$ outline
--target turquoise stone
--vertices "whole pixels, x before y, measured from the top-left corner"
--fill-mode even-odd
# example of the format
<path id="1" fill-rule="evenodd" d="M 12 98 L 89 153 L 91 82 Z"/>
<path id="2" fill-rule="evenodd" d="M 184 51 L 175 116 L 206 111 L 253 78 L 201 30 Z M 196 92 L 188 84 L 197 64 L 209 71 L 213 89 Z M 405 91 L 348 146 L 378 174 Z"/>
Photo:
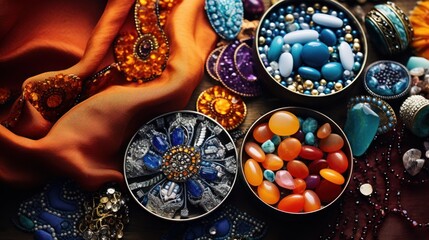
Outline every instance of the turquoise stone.
<path id="1" fill-rule="evenodd" d="M 328 62 L 330 55 L 328 47 L 324 43 L 315 41 L 313 41 L 304 45 L 302 50 L 301 57 L 303 62 L 307 65 L 314 68 L 319 68 Z"/>
<path id="2" fill-rule="evenodd" d="M 344 128 L 344 131 L 350 143 L 352 150 L 353 156 L 359 157 L 364 154 L 370 145 L 373 139 L 377 132 L 379 126 L 380 120 L 379 116 L 365 103 L 358 103 L 351 108 L 347 113 L 347 117 Z"/>
<path id="3" fill-rule="evenodd" d="M 367 82 L 368 87 L 371 89 L 376 89 L 379 83 L 377 79 L 373 77 L 370 77 L 368 81 Z"/>
<path id="4" fill-rule="evenodd" d="M 428 137 L 429 135 L 429 120 L 428 122 L 429 116 L 429 105 L 424 105 L 416 114 L 413 123 L 414 123 L 412 129 L 411 129 L 413 133 L 417 136 L 422 137 Z"/>
<path id="5" fill-rule="evenodd" d="M 318 70 L 311 67 L 304 66 L 300 66 L 302 67 L 299 67 L 298 72 L 301 76 L 304 79 L 308 79 L 310 80 L 317 81 L 321 79 L 321 74 Z"/>
<path id="6" fill-rule="evenodd" d="M 305 143 L 308 145 L 314 146 L 316 142 L 316 138 L 313 132 L 309 132 L 305 134 Z"/>
<path id="7" fill-rule="evenodd" d="M 274 135 L 271 139 L 271 141 L 275 144 L 273 145 L 278 146 L 280 143 L 282 141 L 280 136 L 276 135 Z"/>
<path id="8" fill-rule="evenodd" d="M 269 61 L 278 61 L 279 58 L 282 52 L 282 48 L 284 43 L 283 37 L 279 36 L 278 36 L 274 38 L 271 43 L 267 55 Z"/>
<path id="9" fill-rule="evenodd" d="M 238 34 L 241 28 L 244 12 L 244 8 L 243 4 L 241 0 L 220 1 L 214 0 L 205 0 L 205 6 L 206 14 L 212 27 L 219 36 L 227 40 L 233 40 Z"/>
<path id="10" fill-rule="evenodd" d="M 197 199 L 201 198 L 204 192 L 204 188 L 201 183 L 193 179 L 189 179 L 186 181 L 186 185 L 188 193 L 190 194 L 192 198 L 196 198 Z"/>
<path id="11" fill-rule="evenodd" d="M 206 180 L 211 181 L 213 181 L 217 179 L 217 176 L 218 172 L 215 168 L 209 167 L 201 167 L 199 172 L 199 176 Z"/>
<path id="12" fill-rule="evenodd" d="M 34 228 L 35 225 L 33 221 L 27 217 L 23 215 L 19 215 L 19 222 L 20 224 L 25 230 L 30 231 Z"/>
<path id="13" fill-rule="evenodd" d="M 162 161 L 162 157 L 157 155 L 158 154 L 151 153 L 153 152 L 149 152 L 143 156 L 143 162 L 147 169 L 151 171 L 153 171 L 157 170 L 161 167 Z"/>
<path id="14" fill-rule="evenodd" d="M 264 170 L 264 173 L 263 174 L 265 179 L 271 182 L 274 182 L 275 180 L 275 173 L 271 170 Z"/>
<path id="15" fill-rule="evenodd" d="M 152 140 L 152 144 L 157 151 L 163 154 L 168 150 L 169 146 L 169 144 L 164 136 L 156 134 L 156 135 L 153 136 Z"/>
<path id="16" fill-rule="evenodd" d="M 326 28 L 322 30 L 319 37 L 319 40 L 326 44 L 328 46 L 334 46 L 337 42 L 337 38 L 335 33 L 331 30 L 327 28 Z"/>
<path id="17" fill-rule="evenodd" d="M 393 91 L 387 86 L 385 85 L 381 85 L 376 88 L 374 89 L 371 89 L 377 94 L 385 96 L 390 96 L 394 95 Z"/>
<path id="18" fill-rule="evenodd" d="M 268 140 L 264 142 L 261 146 L 262 150 L 266 153 L 272 153 L 274 152 L 276 148 L 275 149 L 275 144 L 270 140 Z"/>
<path id="19" fill-rule="evenodd" d="M 38 230 L 34 232 L 34 239 L 37 240 L 53 240 L 53 238 L 50 233 L 47 232 L 43 230 Z"/>
<path id="20" fill-rule="evenodd" d="M 412 70 L 412 69 L 421 67 L 424 68 L 429 68 L 429 60 L 425 58 L 421 57 L 411 56 L 413 57 L 410 57 L 407 63 L 407 66 L 408 70 Z"/>
<path id="21" fill-rule="evenodd" d="M 302 124 L 302 129 L 304 133 L 312 132 L 313 134 L 318 128 L 318 121 L 313 118 L 309 117 L 305 119 Z"/>
<path id="22" fill-rule="evenodd" d="M 344 70 L 341 64 L 337 62 L 331 62 L 324 65 L 321 70 L 322 75 L 326 80 L 331 81 L 336 81 L 340 79 L 341 79 Z"/>
<path id="23" fill-rule="evenodd" d="M 185 142 L 185 137 L 184 130 L 182 128 L 178 127 L 176 128 L 175 128 L 171 134 L 171 138 L 172 146 L 183 145 Z"/>
<path id="24" fill-rule="evenodd" d="M 293 68 L 296 69 L 302 65 L 301 55 L 303 46 L 299 43 L 296 43 L 292 45 L 290 52 L 292 54 L 293 60 Z"/>
<path id="25" fill-rule="evenodd" d="M 396 83 L 395 83 L 392 88 L 393 93 L 395 94 L 399 94 L 403 92 L 407 89 L 408 85 L 408 82 L 406 81 L 400 81 Z"/>

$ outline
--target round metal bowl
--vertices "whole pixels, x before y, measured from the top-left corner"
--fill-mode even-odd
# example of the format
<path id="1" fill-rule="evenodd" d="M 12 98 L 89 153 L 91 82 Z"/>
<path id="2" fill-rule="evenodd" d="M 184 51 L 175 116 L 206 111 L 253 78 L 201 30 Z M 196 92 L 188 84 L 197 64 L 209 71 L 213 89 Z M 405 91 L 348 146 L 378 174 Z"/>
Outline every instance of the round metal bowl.
<path id="1" fill-rule="evenodd" d="M 305 218 L 320 213 L 338 201 L 345 191 L 351 179 L 353 166 L 353 159 L 351 147 L 344 132 L 342 130 L 334 121 L 327 116 L 317 111 L 311 109 L 299 107 L 283 107 L 270 111 L 262 116 L 253 123 L 245 135 L 240 151 L 240 174 L 244 181 L 247 189 L 249 190 L 256 201 L 265 209 L 270 209 L 272 210 L 281 217 L 288 216 L 292 216 L 298 218 Z M 280 210 L 278 206 L 283 198 L 293 193 L 292 190 L 279 186 L 276 181 L 272 182 L 279 190 L 280 194 L 280 198 L 276 203 L 270 204 L 264 202 L 258 194 L 258 186 L 250 185 L 247 179 L 244 170 L 247 159 L 252 158 L 245 152 L 245 144 L 249 142 L 258 143 L 253 136 L 253 132 L 256 127 L 263 123 L 268 123 L 271 116 L 280 111 L 286 111 L 291 113 L 303 120 L 310 118 L 317 120 L 319 128 L 322 124 L 329 123 L 331 127 L 331 132 L 339 135 L 344 141 L 344 145 L 340 150 L 344 153 L 348 161 L 347 170 L 341 174 L 345 180 L 341 186 L 341 190 L 338 191 L 336 197 L 334 197 L 328 202 L 324 201 L 319 209 L 312 211 L 305 212 L 307 211 L 292 212 Z M 307 166 L 314 161 L 306 160 L 300 157 L 295 158 L 305 163 Z M 280 169 L 273 171 L 275 175 L 277 171 L 286 170 L 288 161 L 284 161 L 284 165 Z M 260 161 L 259 165 L 264 173 L 265 169 Z M 327 155 L 325 151 L 322 159 L 326 159 Z M 315 146 L 317 147 L 320 139 L 317 139 Z M 263 181 L 269 181 L 264 175 Z M 318 191 L 317 188 L 313 188 L 314 193 Z M 282 141 L 289 137 L 281 137 Z M 277 147 L 273 154 L 277 154 Z M 321 181 L 327 181 L 320 177 Z M 302 143 L 303 146 L 308 144 Z"/>
<path id="2" fill-rule="evenodd" d="M 196 219 L 206 215 L 220 206 L 230 193 L 236 180 L 237 172 L 237 152 L 233 140 L 225 129 L 214 120 L 200 113 L 192 111 L 179 111 L 165 114 L 155 118 L 140 127 L 129 143 L 125 153 L 124 164 L 124 173 L 126 184 L 134 200 L 144 209 L 156 216 L 167 220 L 184 221 Z"/>
<path id="3" fill-rule="evenodd" d="M 303 106 L 317 108 L 322 108 L 328 104 L 345 97 L 352 92 L 360 78 L 360 76 L 364 69 L 367 59 L 367 40 L 361 24 L 348 9 L 338 2 L 324 0 L 314 1 L 306 0 L 302 1 L 292 0 L 285 0 L 278 2 L 270 7 L 262 17 L 257 29 L 253 47 L 254 49 L 255 69 L 267 89 L 273 93 L 279 98 L 293 103 L 298 106 Z M 287 9 L 288 7 L 297 8 L 301 8 L 303 12 L 313 11 L 315 13 L 323 13 L 322 8 L 331 10 L 341 14 L 348 19 L 348 25 L 354 30 L 353 41 L 347 42 L 352 46 L 355 38 L 359 39 L 359 48 L 352 48 L 356 63 L 359 57 L 360 68 L 352 69 L 353 74 L 349 76 L 348 82 L 345 75 L 341 76 L 341 79 L 333 81 L 334 86 L 329 91 L 318 86 L 326 86 L 331 81 L 326 81 L 322 75 L 320 81 L 311 81 L 312 89 L 309 88 L 309 84 L 304 84 L 307 78 L 299 78 L 298 70 L 295 67 L 289 77 L 279 75 L 275 73 L 276 65 L 271 65 L 272 61 L 268 60 L 267 55 L 270 45 L 267 41 L 267 31 L 271 31 L 272 36 L 270 42 L 274 37 L 274 31 L 278 31 L 278 29 L 270 30 L 271 25 L 267 22 L 273 22 L 276 26 L 282 23 L 286 25 L 280 28 L 285 28 L 284 32 L 279 32 L 277 36 L 283 36 L 289 32 L 288 27 L 292 23 L 287 23 L 287 12 L 283 16 L 286 20 L 282 20 L 270 19 L 275 12 L 279 17 L 281 9 Z M 319 26 L 310 19 L 303 22 L 312 29 Z M 340 61 L 339 58 L 332 59 L 332 53 L 328 62 Z M 341 44 L 338 36 L 337 41 L 334 45 L 335 48 Z M 295 17 L 293 24 L 301 26 L 298 20 Z M 346 24 L 342 27 L 338 28 L 344 32 Z M 340 80 L 342 85 L 334 85 Z M 338 29 L 331 29 L 335 32 Z M 322 69 L 315 69 L 320 72 Z M 298 30 L 303 30 L 300 26 Z M 335 49 L 334 53 L 339 53 Z M 312 95 L 317 93 L 318 91 L 318 95 Z M 308 10 L 309 6 L 312 9 Z M 283 49 L 282 51 L 288 51 Z"/>

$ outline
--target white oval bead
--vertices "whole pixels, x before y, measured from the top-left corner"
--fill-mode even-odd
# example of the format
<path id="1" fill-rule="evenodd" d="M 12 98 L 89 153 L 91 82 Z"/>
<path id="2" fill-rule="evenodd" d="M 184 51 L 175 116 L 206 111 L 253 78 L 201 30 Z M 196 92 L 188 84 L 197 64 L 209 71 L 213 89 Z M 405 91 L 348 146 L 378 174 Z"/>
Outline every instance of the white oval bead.
<path id="1" fill-rule="evenodd" d="M 339 45 L 338 49 L 341 63 L 344 69 L 347 70 L 351 71 L 353 69 L 354 61 L 354 57 L 353 52 L 350 46 L 347 42 L 343 42 Z"/>
<path id="2" fill-rule="evenodd" d="M 312 15 L 312 20 L 316 23 L 323 26 L 333 28 L 339 28 L 343 26 L 343 21 L 339 18 L 335 16 L 321 13 L 316 13 Z"/>
<path id="3" fill-rule="evenodd" d="M 279 67 L 280 75 L 283 77 L 289 77 L 293 69 L 293 59 L 292 54 L 288 52 L 283 52 L 285 53 L 282 53 L 279 59 Z"/>
<path id="4" fill-rule="evenodd" d="M 317 31 L 313 30 L 298 30 L 286 34 L 284 37 L 284 42 L 288 44 L 290 44 L 299 43 L 304 44 L 308 42 L 317 40 L 319 38 L 319 34 Z"/>

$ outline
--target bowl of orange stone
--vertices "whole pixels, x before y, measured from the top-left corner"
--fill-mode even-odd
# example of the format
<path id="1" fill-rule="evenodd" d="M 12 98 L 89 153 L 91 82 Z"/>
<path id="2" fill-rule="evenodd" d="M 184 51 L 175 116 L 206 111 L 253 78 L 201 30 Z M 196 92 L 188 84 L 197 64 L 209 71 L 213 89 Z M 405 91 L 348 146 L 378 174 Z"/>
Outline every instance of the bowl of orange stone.
<path id="1" fill-rule="evenodd" d="M 270 208 L 283 213 L 302 215 L 321 211 L 336 202 L 344 192 L 351 177 L 353 166 L 351 147 L 343 131 L 333 120 L 321 113 L 307 108 L 293 107 L 285 107 L 268 112 L 253 123 L 244 138 L 240 153 L 241 165 L 241 172 L 248 187 L 258 200 Z"/>

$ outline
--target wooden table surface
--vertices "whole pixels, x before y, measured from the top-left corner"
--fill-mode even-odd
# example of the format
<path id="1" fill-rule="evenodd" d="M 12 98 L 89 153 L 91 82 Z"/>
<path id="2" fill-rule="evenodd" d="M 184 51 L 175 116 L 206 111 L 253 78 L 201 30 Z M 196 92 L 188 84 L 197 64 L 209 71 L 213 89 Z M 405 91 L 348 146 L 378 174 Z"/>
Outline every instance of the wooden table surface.
<path id="1" fill-rule="evenodd" d="M 239 177 L 238 181 L 226 202 L 235 206 L 266 222 L 269 228 L 266 239 L 318 239 L 326 224 L 323 216 L 317 219 L 296 221 L 282 217 L 277 217 L 251 200 L 251 196 Z M 125 238 L 130 240 L 145 239 L 159 239 L 174 223 L 156 218 L 142 209 L 134 201 L 129 202 L 131 222 L 126 229 Z M 32 239 L 32 235 L 17 230 L 10 221 L 11 216 L 15 213 L 20 202 L 33 194 L 28 192 L 21 192 L 3 187 L 0 193 L 0 240 Z M 429 239 L 429 230 L 413 228 L 401 218 L 389 215 L 382 226 L 380 233 L 380 239 L 392 240 L 399 239 Z M 429 197 L 429 184 L 402 189 L 402 194 L 405 206 L 413 217 L 421 222 L 429 222 L 429 208 L 427 204 Z M 292 106 L 290 103 L 278 100 L 265 91 L 263 96 L 255 98 L 244 98 L 248 108 L 248 115 L 241 127 L 244 132 L 256 119 L 268 111 L 282 106 Z M 345 100 L 317 110 L 319 110 L 332 118 L 342 126 L 346 112 Z M 195 102 L 199 93 L 217 83 L 205 75 L 189 102 L 187 109 L 195 110 Z M 405 11 L 411 10 L 415 5 L 415 1 L 400 0 L 394 2 Z M 382 58 L 375 52 L 371 43 L 369 42 L 368 58 L 367 65 L 374 61 Z M 405 64 L 409 55 L 405 54 L 394 59 Z M 350 96 L 365 92 L 360 85 Z M 366 12 L 373 6 L 369 3 L 363 6 Z M 240 147 L 241 143 L 239 141 L 236 147 Z"/>

